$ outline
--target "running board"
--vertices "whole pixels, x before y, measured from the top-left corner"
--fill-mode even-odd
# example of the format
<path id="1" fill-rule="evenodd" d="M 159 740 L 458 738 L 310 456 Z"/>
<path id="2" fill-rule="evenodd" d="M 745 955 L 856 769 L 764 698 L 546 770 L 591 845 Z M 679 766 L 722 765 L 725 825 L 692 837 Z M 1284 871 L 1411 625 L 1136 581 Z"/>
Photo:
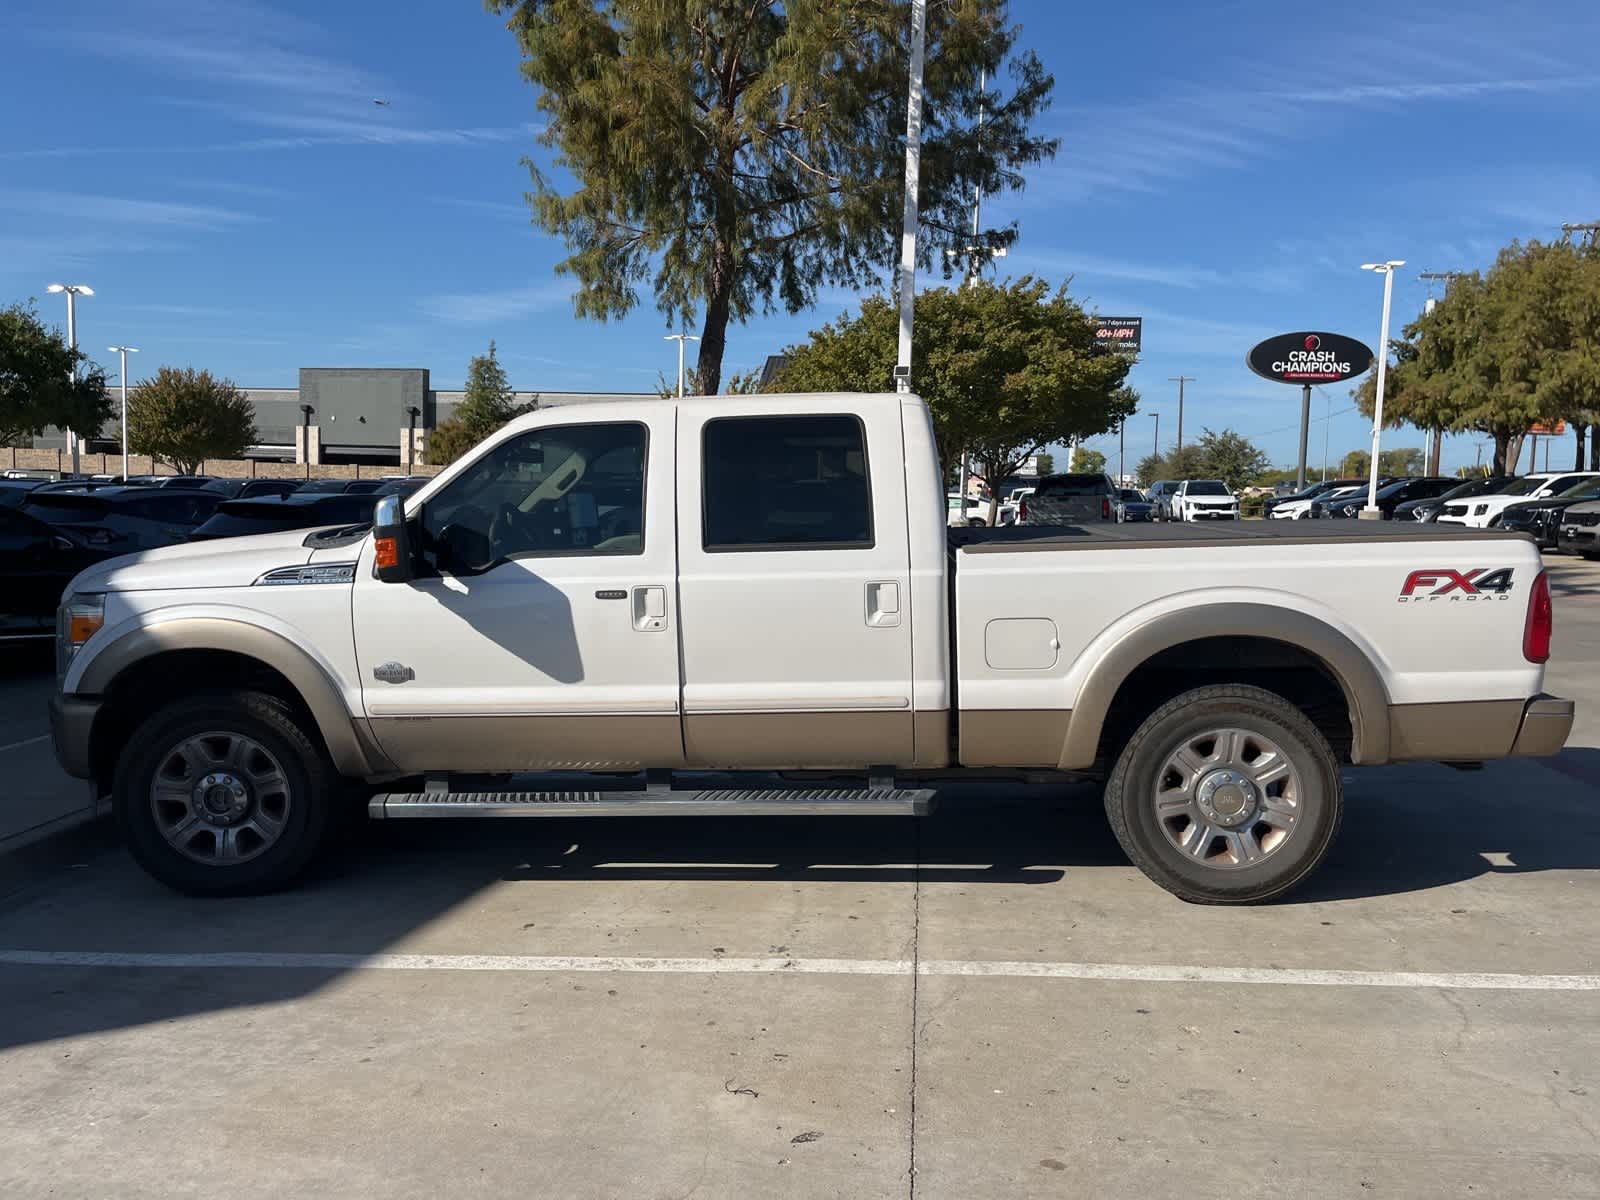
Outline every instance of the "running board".
<path id="1" fill-rule="evenodd" d="M 620 817 L 645 816 L 793 816 L 797 815 L 922 816 L 929 812 L 934 789 L 867 788 L 857 789 L 782 789 L 760 790 L 715 789 L 671 791 L 664 789 L 603 791 L 445 792 L 380 793 L 371 798 L 367 811 L 372 818 Z"/>

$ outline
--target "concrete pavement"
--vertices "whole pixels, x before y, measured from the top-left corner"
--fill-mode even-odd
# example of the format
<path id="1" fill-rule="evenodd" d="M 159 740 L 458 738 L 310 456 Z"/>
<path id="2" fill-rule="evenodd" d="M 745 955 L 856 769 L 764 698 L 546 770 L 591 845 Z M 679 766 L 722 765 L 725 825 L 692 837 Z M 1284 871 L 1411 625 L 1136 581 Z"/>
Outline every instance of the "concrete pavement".
<path id="1" fill-rule="evenodd" d="M 165 892 L 112 851 L 0 908 L 0 1194 L 10 1197 L 228 1195 L 973 1196 L 1600 1195 L 1600 1051 L 1592 1032 L 1600 982 L 1600 794 L 1589 777 L 1600 757 L 1600 614 L 1591 598 L 1600 566 L 1557 563 L 1557 655 L 1548 687 L 1581 702 L 1575 745 L 1557 763 L 1499 762 L 1471 775 L 1425 765 L 1350 772 L 1346 827 L 1323 873 L 1285 904 L 1242 910 L 1187 907 L 1149 884 L 1120 857 L 1090 789 L 950 788 L 930 820 L 575 821 L 383 827 L 293 893 L 245 901 L 194 902 Z"/>

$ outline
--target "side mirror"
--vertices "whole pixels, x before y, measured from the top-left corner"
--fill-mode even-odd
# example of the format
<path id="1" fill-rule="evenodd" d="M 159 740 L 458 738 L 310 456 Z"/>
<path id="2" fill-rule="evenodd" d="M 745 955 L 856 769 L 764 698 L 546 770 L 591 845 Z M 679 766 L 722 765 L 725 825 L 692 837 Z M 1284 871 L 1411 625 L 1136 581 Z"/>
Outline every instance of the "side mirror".
<path id="1" fill-rule="evenodd" d="M 395 495 L 386 495 L 379 499 L 374 510 L 375 560 L 375 575 L 381 581 L 388 583 L 403 583 L 413 579 L 413 563 L 402 498 Z"/>

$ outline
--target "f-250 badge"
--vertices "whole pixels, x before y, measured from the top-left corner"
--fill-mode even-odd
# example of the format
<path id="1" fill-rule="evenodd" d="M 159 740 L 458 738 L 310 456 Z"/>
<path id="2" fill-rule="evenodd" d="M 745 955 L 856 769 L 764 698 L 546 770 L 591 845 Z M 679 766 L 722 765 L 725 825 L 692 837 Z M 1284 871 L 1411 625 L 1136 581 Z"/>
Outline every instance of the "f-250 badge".
<path id="1" fill-rule="evenodd" d="M 1399 603 L 1419 603 L 1443 600 L 1448 602 L 1506 600 L 1513 587 L 1513 570 L 1509 568 L 1478 568 L 1462 572 L 1449 569 L 1416 570 L 1409 573 L 1398 597 Z"/>
<path id="2" fill-rule="evenodd" d="M 374 668 L 373 675 L 379 681 L 394 684 L 398 684 L 413 680 L 415 676 L 414 670 L 397 662 L 390 661 Z"/>

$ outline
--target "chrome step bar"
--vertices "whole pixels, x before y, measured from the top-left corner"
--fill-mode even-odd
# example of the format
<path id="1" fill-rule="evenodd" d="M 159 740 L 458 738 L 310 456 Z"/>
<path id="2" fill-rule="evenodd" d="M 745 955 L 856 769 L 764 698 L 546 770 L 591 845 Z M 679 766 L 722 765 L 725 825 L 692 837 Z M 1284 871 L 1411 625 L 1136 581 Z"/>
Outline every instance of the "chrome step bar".
<path id="1" fill-rule="evenodd" d="M 430 818 L 701 816 L 793 816 L 798 815 L 923 816 L 930 810 L 934 790 L 873 787 L 854 789 L 805 789 L 801 788 L 672 790 L 660 787 L 636 790 L 574 791 L 488 791 L 452 792 L 436 789 L 420 792 L 375 794 L 368 804 L 371 819 Z"/>

